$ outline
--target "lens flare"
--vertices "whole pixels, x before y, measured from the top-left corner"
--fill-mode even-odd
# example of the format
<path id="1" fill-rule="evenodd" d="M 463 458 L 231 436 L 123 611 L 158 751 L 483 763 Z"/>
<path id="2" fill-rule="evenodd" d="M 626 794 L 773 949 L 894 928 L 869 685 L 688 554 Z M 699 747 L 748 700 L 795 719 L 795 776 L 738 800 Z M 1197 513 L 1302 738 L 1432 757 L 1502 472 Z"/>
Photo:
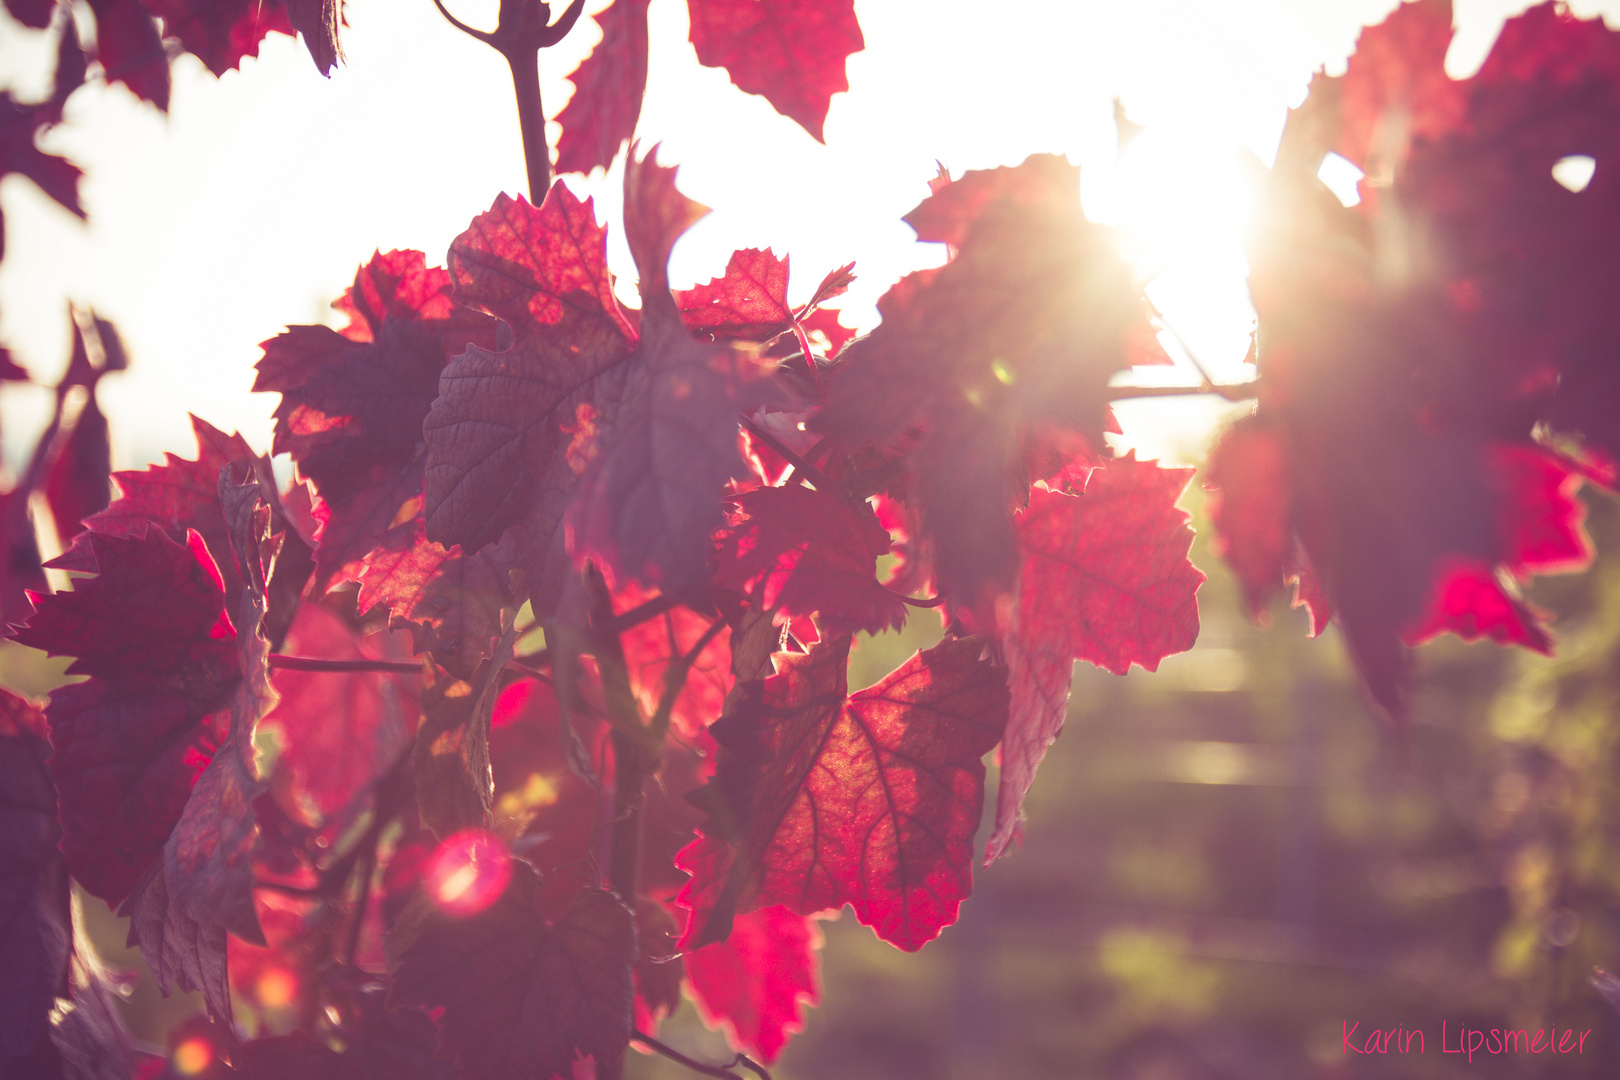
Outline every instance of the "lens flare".
<path id="1" fill-rule="evenodd" d="M 281 968 L 268 968 L 257 978 L 255 985 L 255 994 L 261 1005 L 268 1009 L 279 1009 L 290 1005 L 296 997 L 297 989 L 297 980 L 293 973 Z"/>
<path id="2" fill-rule="evenodd" d="M 181 1076 L 197 1076 L 208 1068 L 215 1056 L 213 1046 L 206 1040 L 199 1037 L 192 1037 L 180 1043 L 176 1048 L 172 1056 L 173 1069 Z"/>
<path id="3" fill-rule="evenodd" d="M 485 910 L 504 892 L 511 875 L 510 856 L 498 837 L 482 830 L 472 829 L 448 837 L 433 856 L 427 875 L 427 887 L 430 894 L 443 910 L 455 916 L 469 916 Z"/>

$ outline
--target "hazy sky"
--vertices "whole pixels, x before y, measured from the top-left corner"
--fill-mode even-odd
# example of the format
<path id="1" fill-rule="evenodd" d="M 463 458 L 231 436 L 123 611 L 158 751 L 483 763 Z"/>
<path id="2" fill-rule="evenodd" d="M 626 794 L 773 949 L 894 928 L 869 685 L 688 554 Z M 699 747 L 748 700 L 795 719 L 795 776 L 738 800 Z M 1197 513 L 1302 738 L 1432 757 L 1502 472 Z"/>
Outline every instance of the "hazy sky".
<path id="1" fill-rule="evenodd" d="M 716 210 L 677 246 L 670 276 L 678 287 L 720 273 L 731 249 L 765 245 L 792 256 L 796 296 L 834 266 L 853 259 L 860 279 L 845 303 L 846 321 L 871 329 L 877 296 L 905 272 L 942 261 L 939 246 L 919 244 L 899 218 L 923 197 L 937 158 L 955 172 L 1018 162 L 1032 152 L 1062 152 L 1081 165 L 1087 213 L 1118 225 L 1142 272 L 1159 271 L 1153 294 L 1210 367 L 1231 373 L 1245 350 L 1248 318 L 1237 238 L 1243 199 L 1233 162 L 1239 147 L 1270 160 L 1287 107 L 1298 103 L 1313 69 L 1341 70 L 1360 26 L 1387 13 L 1392 0 L 998 0 L 857 0 L 867 48 L 849 59 L 850 92 L 833 98 L 824 147 L 762 100 L 733 89 L 725 72 L 696 64 L 681 0 L 652 0 L 650 86 L 637 135 L 679 166 L 682 190 Z M 217 81 L 190 55 L 175 65 L 172 108 L 167 118 L 119 87 L 79 91 L 47 144 L 83 167 L 88 226 L 61 211 L 18 176 L 0 183 L 8 236 L 0 274 L 0 339 L 43 381 L 67 361 L 67 300 L 92 305 L 123 329 L 133 368 L 103 385 L 121 467 L 192 449 L 184 418 L 190 410 L 266 448 L 276 396 L 248 394 L 259 343 L 291 323 L 328 320 L 328 306 L 374 249 L 418 247 L 440 264 L 450 241 L 502 191 L 521 192 L 524 178 L 508 72 L 497 54 L 448 27 L 428 0 L 347 0 L 346 65 L 324 80 L 296 41 L 272 34 L 257 59 Z M 1456 75 L 1477 67 L 1504 16 L 1527 5 L 1506 0 L 1458 0 L 1458 37 L 1447 63 Z M 35 36 L 0 14 L 0 80 L 22 97 L 44 91 L 50 62 Z M 613 265 L 627 287 L 636 277 L 618 225 L 618 173 L 567 180 L 610 225 Z M 586 18 L 564 44 L 542 55 L 546 111 L 555 116 L 572 90 L 563 77 L 599 36 Z M 1126 415 L 1126 429 L 1150 452 L 1188 452 L 1210 407 L 1181 405 L 1190 435 Z M 6 387 L 0 398 L 8 444 L 40 424 L 46 392 Z M 1118 96 L 1147 132 L 1116 167 L 1111 100 Z M 473 25 L 492 25 L 497 0 L 451 0 L 450 7 Z M 1580 15 L 1620 6 L 1573 3 Z"/>

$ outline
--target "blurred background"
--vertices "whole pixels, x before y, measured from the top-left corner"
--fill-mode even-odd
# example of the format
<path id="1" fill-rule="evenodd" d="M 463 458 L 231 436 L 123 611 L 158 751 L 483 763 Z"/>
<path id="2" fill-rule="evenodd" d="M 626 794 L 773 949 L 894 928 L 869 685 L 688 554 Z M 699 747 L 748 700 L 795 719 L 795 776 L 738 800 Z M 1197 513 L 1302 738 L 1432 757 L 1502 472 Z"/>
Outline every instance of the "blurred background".
<path id="1" fill-rule="evenodd" d="M 1388 731 L 1363 703 L 1334 632 L 1310 641 L 1301 614 L 1278 608 L 1268 626 L 1251 625 L 1207 541 L 1197 481 L 1184 503 L 1201 529 L 1193 560 L 1207 572 L 1199 646 L 1150 675 L 1079 670 L 1068 727 L 1040 770 L 1022 850 L 981 874 L 960 922 L 915 956 L 882 944 L 850 918 L 824 923 L 823 999 L 773 1071 L 778 1080 L 908 1078 L 1610 1077 L 1620 1071 L 1620 1021 L 1587 982 L 1593 966 L 1620 967 L 1620 769 L 1620 555 L 1602 556 L 1586 576 L 1540 581 L 1533 598 L 1559 615 L 1557 660 L 1443 640 L 1424 649 L 1412 727 Z M 734 247 L 769 246 L 794 258 L 796 302 L 834 265 L 857 261 L 844 322 L 871 329 L 877 297 L 902 274 L 945 259 L 901 223 L 941 161 L 956 175 L 1057 151 L 1080 163 L 1087 214 L 1112 225 L 1174 331 L 1165 343 L 1183 364 L 1135 378 L 1195 383 L 1189 351 L 1218 378 L 1240 379 L 1251 326 L 1240 241 L 1249 206 L 1235 158 L 1243 150 L 1270 161 L 1284 117 L 1318 67 L 1339 72 L 1361 25 L 1384 17 L 1391 0 L 858 2 L 867 48 L 849 60 L 850 93 L 834 97 L 824 146 L 693 58 L 679 0 L 654 0 L 649 91 L 638 134 L 681 168 L 682 190 L 716 210 L 677 246 L 671 277 L 678 288 L 719 273 Z M 175 63 L 173 106 L 166 117 L 118 87 L 80 90 L 43 145 L 81 165 L 88 224 L 69 216 L 20 176 L 0 180 L 8 237 L 0 274 L 0 340 L 36 380 L 0 391 L 0 468 L 14 470 L 43 425 L 71 344 L 68 302 L 91 307 L 120 327 L 132 364 L 102 384 L 116 468 L 138 467 L 171 450 L 190 456 L 189 411 L 266 448 L 275 396 L 248 394 L 259 343 L 289 323 L 333 321 L 329 305 L 373 249 L 420 247 L 432 262 L 499 190 L 521 191 L 524 176 L 507 71 L 496 55 L 445 25 L 429 0 L 350 0 L 346 66 L 323 80 L 296 41 L 272 35 L 258 57 L 217 81 L 190 55 Z M 1209 398 L 1122 407 L 1123 444 L 1151 457 L 1196 464 L 1230 406 Z M 1458 1058 L 1439 1047 L 1440 1026 L 1593 1029 L 1582 1055 Z M 114 918 L 91 900 L 84 913 L 109 965 L 135 974 L 128 1019 L 150 1043 L 197 1002 L 159 998 Z M 48 93 L 51 55 L 0 11 L 0 86 L 27 100 Z M 1469 74 L 1518 2 L 1459 0 L 1450 71 Z M 862 642 L 853 685 L 869 684 L 939 633 L 933 615 L 917 612 L 906 631 Z M 635 274 L 618 229 L 618 172 L 567 179 L 609 225 L 612 263 L 628 288 Z M 1340 1035 L 1351 1025 L 1424 1031 L 1424 1054 L 1346 1057 Z M 563 78 L 598 36 L 589 19 L 544 58 L 544 98 L 555 115 L 572 90 Z M 0 643 L 0 683 L 35 694 L 57 684 L 63 664 Z M 724 1042 L 686 1006 L 664 1026 L 666 1041 L 704 1060 L 725 1061 Z M 1597 496 L 1590 522 L 1600 552 L 1620 550 L 1620 510 Z M 629 1074 L 646 1079 L 691 1075 L 661 1060 L 636 1056 Z M 466 22 L 492 26 L 496 0 L 450 3 Z M 1114 101 L 1145 131 L 1122 149 Z M 1620 15 L 1620 4 L 1581 3 L 1575 13 Z"/>

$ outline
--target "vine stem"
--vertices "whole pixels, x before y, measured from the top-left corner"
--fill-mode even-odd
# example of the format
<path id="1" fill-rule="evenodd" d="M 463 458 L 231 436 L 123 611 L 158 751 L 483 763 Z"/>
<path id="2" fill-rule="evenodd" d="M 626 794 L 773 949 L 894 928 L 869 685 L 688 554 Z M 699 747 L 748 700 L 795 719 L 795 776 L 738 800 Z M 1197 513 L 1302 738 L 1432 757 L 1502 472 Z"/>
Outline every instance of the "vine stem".
<path id="1" fill-rule="evenodd" d="M 1124 386 L 1108 388 L 1107 399 L 1111 401 L 1146 398 L 1214 395 L 1236 403 L 1258 397 L 1259 385 L 1258 380 L 1234 384 L 1217 384 L 1209 383 L 1192 386 L 1175 386 L 1141 387 Z"/>
<path id="2" fill-rule="evenodd" d="M 691 1070 L 704 1075 L 732 1080 L 744 1080 L 739 1074 L 730 1070 L 736 1067 L 746 1068 L 762 1080 L 772 1080 L 770 1073 L 762 1066 L 739 1052 L 728 1066 L 713 1066 L 698 1062 L 639 1030 L 633 1030 L 631 1039 Z"/>
<path id="3" fill-rule="evenodd" d="M 550 184 L 550 151 L 545 132 L 546 123 L 540 91 L 538 54 L 540 49 L 556 44 L 570 31 L 583 9 L 583 0 L 574 0 L 555 23 L 548 25 L 550 6 L 543 0 L 501 0 L 497 25 L 494 31 L 483 31 L 469 26 L 455 17 L 441 0 L 433 0 L 439 11 L 455 28 L 495 49 L 507 61 L 512 75 L 527 173 L 530 203 L 538 207 L 544 199 Z"/>
<path id="4" fill-rule="evenodd" d="M 368 659 L 345 660 L 271 653 L 268 658 L 269 668 L 299 671 L 337 673 L 373 672 L 421 673 L 424 665 L 419 661 Z"/>
<path id="5" fill-rule="evenodd" d="M 740 415 L 740 422 L 747 431 L 793 465 L 798 477 L 807 481 L 818 490 L 830 493 L 834 492 L 834 486 L 822 471 L 793 451 L 746 415 Z"/>

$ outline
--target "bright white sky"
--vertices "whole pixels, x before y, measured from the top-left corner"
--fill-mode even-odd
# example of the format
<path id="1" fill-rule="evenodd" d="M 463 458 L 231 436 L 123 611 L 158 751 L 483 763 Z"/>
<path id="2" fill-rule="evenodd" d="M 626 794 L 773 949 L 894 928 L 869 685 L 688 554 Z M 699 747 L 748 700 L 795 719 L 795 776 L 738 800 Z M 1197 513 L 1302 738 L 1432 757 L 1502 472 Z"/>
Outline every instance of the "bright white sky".
<path id="1" fill-rule="evenodd" d="M 678 288 L 721 272 L 731 249 L 753 245 L 791 254 L 797 300 L 831 267 L 853 259 L 860 279 L 845 302 L 845 322 L 872 328 L 877 297 L 903 273 L 942 261 L 940 246 L 918 244 L 899 218 L 925 196 L 936 158 L 960 172 L 1018 162 L 1034 151 L 1065 153 L 1082 166 L 1084 203 L 1092 217 L 1118 225 L 1155 298 L 1217 377 L 1238 377 L 1250 322 L 1238 238 L 1244 202 L 1233 159 L 1243 147 L 1270 161 L 1285 115 L 1319 65 L 1340 72 L 1361 24 L 1382 19 L 1393 0 L 857 0 L 867 48 L 849 59 L 850 92 L 833 98 L 823 147 L 762 100 L 733 89 L 725 72 L 696 64 L 681 0 L 653 0 L 649 91 L 637 134 L 680 168 L 683 191 L 716 210 L 677 246 L 670 276 Z M 67 300 L 91 305 L 122 328 L 133 368 L 103 385 L 120 468 L 193 449 L 184 415 L 190 410 L 267 448 L 275 395 L 248 394 L 259 343 L 292 323 L 330 320 L 328 307 L 374 248 L 422 248 L 433 262 L 498 191 L 521 192 L 525 183 L 508 72 L 496 53 L 448 27 L 428 0 L 348 0 L 347 65 L 323 80 L 298 42 L 273 34 L 257 59 L 217 81 L 189 55 L 176 65 L 171 114 L 166 118 L 119 87 L 81 90 L 47 144 L 82 166 L 86 227 L 15 176 L 0 184 L 8 236 L 0 274 L 0 339 L 43 382 L 64 368 L 68 349 Z M 1211 402 L 1161 401 L 1123 413 L 1127 434 L 1148 456 L 1197 454 L 1216 408 Z M 43 94 L 50 62 L 33 35 L 0 14 L 0 82 L 24 97 Z M 1474 70 L 1515 0 L 1457 0 L 1459 36 L 1447 61 L 1455 75 Z M 618 173 L 568 181 L 610 224 L 613 266 L 627 286 L 636 275 L 618 227 Z M 559 112 L 573 89 L 562 77 L 599 37 L 586 18 L 564 44 L 542 55 L 547 113 Z M 7 386 L 0 395 L 9 466 L 43 418 L 47 392 Z M 1116 166 L 1111 100 L 1117 96 L 1147 131 Z M 472 25 L 492 26 L 497 0 L 449 0 Z M 1580 15 L 1620 6 L 1573 3 Z M 1172 422 L 1146 423 L 1144 407 Z"/>

